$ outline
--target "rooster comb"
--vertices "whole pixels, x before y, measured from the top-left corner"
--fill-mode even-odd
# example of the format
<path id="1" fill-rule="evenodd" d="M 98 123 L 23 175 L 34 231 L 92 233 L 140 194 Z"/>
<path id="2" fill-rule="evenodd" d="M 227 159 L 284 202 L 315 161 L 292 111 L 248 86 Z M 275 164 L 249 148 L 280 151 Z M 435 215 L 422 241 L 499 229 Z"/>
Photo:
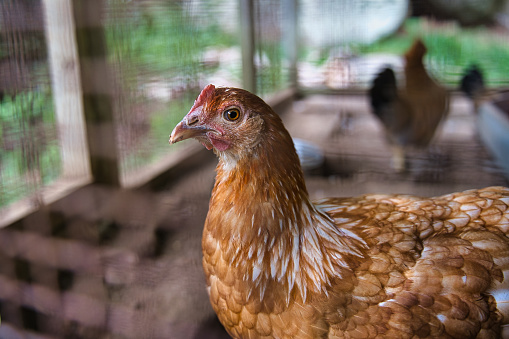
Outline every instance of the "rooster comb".
<path id="1" fill-rule="evenodd" d="M 203 105 L 210 97 L 214 92 L 215 91 L 215 87 L 213 84 L 209 84 L 203 89 L 198 97 L 195 101 L 190 111 L 192 111 L 198 107 Z"/>

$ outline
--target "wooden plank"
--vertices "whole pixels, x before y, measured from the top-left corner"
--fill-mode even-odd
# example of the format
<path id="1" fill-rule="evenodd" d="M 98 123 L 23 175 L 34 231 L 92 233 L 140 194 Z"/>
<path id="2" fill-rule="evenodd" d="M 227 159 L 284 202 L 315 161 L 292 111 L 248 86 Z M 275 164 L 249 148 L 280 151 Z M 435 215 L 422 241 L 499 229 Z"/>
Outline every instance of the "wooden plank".
<path id="1" fill-rule="evenodd" d="M 86 139 L 82 100 L 78 58 L 76 41 L 74 33 L 74 22 L 70 0 L 44 0 L 43 5 L 46 23 L 45 29 L 49 55 L 48 59 L 50 64 L 52 89 L 55 106 L 55 112 L 58 129 L 63 171 L 62 175 L 66 178 L 78 178 L 90 176 L 90 166 L 88 158 L 88 149 Z"/>

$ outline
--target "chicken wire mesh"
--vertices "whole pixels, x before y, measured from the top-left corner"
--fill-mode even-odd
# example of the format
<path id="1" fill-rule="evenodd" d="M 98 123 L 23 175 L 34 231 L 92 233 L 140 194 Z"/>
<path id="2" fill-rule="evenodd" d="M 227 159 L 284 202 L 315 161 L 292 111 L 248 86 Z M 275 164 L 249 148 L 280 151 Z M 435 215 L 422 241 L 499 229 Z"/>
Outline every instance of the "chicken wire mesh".
<path id="1" fill-rule="evenodd" d="M 5 1 L 0 2 L 0 147 L 2 151 L 0 157 L 0 208 L 27 196 L 34 196 L 35 204 L 38 200 L 36 196 L 40 188 L 56 179 L 60 172 L 60 154 L 55 121 L 44 30 L 41 1 Z"/>
<path id="2" fill-rule="evenodd" d="M 171 126 L 177 123 L 191 105 L 195 95 L 204 84 L 212 82 L 240 86 L 241 80 L 240 48 L 235 34 L 237 27 L 235 20 L 228 19 L 236 16 L 237 7 L 235 3 L 226 4 L 219 1 L 131 1 L 108 1 L 106 7 L 106 24 L 107 44 L 115 81 L 115 99 L 118 123 L 117 134 L 124 176 L 155 160 L 168 150 L 166 141 Z"/>
<path id="3" fill-rule="evenodd" d="M 299 1 L 296 19 L 286 7 L 287 1 L 253 0 L 254 34 L 254 63 L 256 78 L 256 92 L 263 97 L 292 86 L 292 53 L 297 53 L 298 86 L 305 89 L 366 89 L 377 72 L 384 66 L 391 65 L 399 72 L 402 66 L 401 56 L 415 37 L 422 36 L 429 49 L 425 61 L 431 73 L 439 80 L 455 89 L 465 68 L 475 62 L 484 70 L 489 85 L 503 87 L 507 85 L 509 70 L 508 35 L 504 27 L 507 21 L 503 1 L 493 1 L 471 7 L 471 16 L 480 11 L 496 22 L 495 26 L 479 26 L 463 28 L 456 23 L 461 20 L 437 22 L 429 17 L 411 17 L 410 13 L 418 14 L 430 12 L 439 1 L 429 3 L 417 0 L 365 1 Z M 164 141 L 170 129 L 187 111 L 199 90 L 208 83 L 242 87 L 242 57 L 238 3 L 215 0 L 201 1 L 130 1 L 113 0 L 104 2 L 105 28 L 110 65 L 113 73 L 117 144 L 121 159 L 121 172 L 124 179 L 178 149 L 180 144 L 169 149 Z M 37 193 L 41 187 L 55 180 L 61 172 L 59 144 L 54 116 L 42 12 L 40 1 L 2 1 L 2 8 L 2 77 L 3 87 L 11 87 L 4 96 L 2 108 L 3 130 L 2 138 L 3 148 L 1 202 L 4 206 L 24 196 Z M 293 36 L 287 22 L 295 20 L 298 37 L 296 46 L 288 46 Z M 20 94 L 14 96 L 9 90 Z M 37 132 L 42 137 L 36 140 Z"/>
<path id="4" fill-rule="evenodd" d="M 207 193 L 193 191 L 187 196 L 164 193 L 154 200 L 155 195 L 136 192 L 131 194 L 119 189 L 92 186 L 84 188 L 49 206 L 42 206 L 38 211 L 0 231 L 0 338 L 63 338 L 67 337 L 98 338 L 189 338 L 199 331 L 200 323 L 209 319 L 211 314 L 199 267 L 199 234 L 208 200 Z M 178 147 L 169 147 L 167 143 L 169 132 L 188 110 L 200 89 L 207 83 L 242 87 L 241 51 L 238 34 L 238 4 L 219 1 L 102 1 L 105 20 L 103 24 L 113 89 L 115 128 L 123 178 L 156 162 L 165 154 L 178 151 Z M 46 78 L 26 87 L 27 91 L 41 90 L 48 98 L 43 104 L 23 101 L 19 112 L 9 113 L 9 123 L 22 125 L 19 141 L 20 162 L 31 160 L 34 145 L 43 141 L 41 133 L 27 128 L 33 119 L 30 114 L 46 114 L 50 123 L 55 120 L 46 54 L 35 55 L 47 64 L 39 70 Z M 258 90 L 266 96 L 284 88 L 280 44 L 281 34 L 259 33 L 265 62 L 258 65 L 260 78 Z M 58 146 L 48 163 L 18 164 L 25 171 L 55 171 L 54 178 L 62 173 Z M 29 38 L 16 31 L 2 30 L 2 34 L 19 44 L 12 54 L 22 59 L 16 61 L 16 67 L 33 52 L 24 49 Z M 1 2 L 2 15 L 11 19 L 26 16 L 35 8 L 40 11 L 42 3 L 26 1 L 16 17 L 11 9 L 15 1 Z M 278 3 L 273 2 L 270 21 L 271 29 L 280 26 L 281 9 Z M 44 131 L 58 145 L 57 123 L 45 127 Z M 2 200 L 13 191 L 2 171 Z M 48 182 L 39 179 L 35 188 L 22 188 L 20 196 L 35 192 Z M 37 31 L 41 38 L 40 44 L 45 49 L 45 27 L 41 18 Z M 32 182 L 19 175 L 11 180 L 25 187 Z M 190 216 L 196 221 L 189 224 L 189 234 L 182 233 L 180 227 L 189 222 L 184 216 Z M 2 114 L 10 102 L 8 98 L 2 105 Z M 17 74 L 13 78 L 17 81 L 25 77 Z M 136 200 L 131 206 L 124 198 Z M 209 177 L 204 191 L 211 185 Z"/>
<path id="5" fill-rule="evenodd" d="M 162 193 L 133 192 L 103 187 L 88 187 L 0 231 L 0 337 L 66 338 L 132 338 L 153 337 L 206 338 L 199 328 L 210 320 L 215 325 L 205 290 L 200 262 L 200 236 L 213 180 L 213 164 L 207 164 L 203 174 L 174 183 L 172 188 Z M 168 133 L 187 111 L 203 86 L 207 84 L 243 86 L 238 14 L 238 3 L 219 1 L 132 1 L 104 0 L 106 42 L 113 79 L 117 141 L 121 157 L 121 174 L 126 177 L 146 166 L 156 163 L 166 154 L 180 151 L 178 146 L 167 146 Z M 434 74 L 454 87 L 463 66 L 480 59 L 492 85 L 505 85 L 503 59 L 507 33 L 499 27 L 491 39 L 474 30 L 470 34 L 498 46 L 489 57 L 474 58 L 478 42 L 462 46 L 433 34 L 440 29 L 458 41 L 461 29 L 455 24 L 405 18 L 409 5 L 404 1 L 299 1 L 298 77 L 301 88 L 365 88 L 381 64 L 401 65 L 399 56 L 417 33 L 431 34 L 425 39 L 431 50 L 446 51 L 428 60 Z M 1 106 L 2 130 L 2 162 L 0 204 L 34 192 L 59 175 L 59 151 L 45 48 L 44 27 L 39 14 L 39 1 L 0 1 L 2 13 L 1 56 L 8 65 L 0 80 L 7 79 L 17 95 L 5 94 Z M 322 143 L 335 160 L 322 181 L 315 178 L 310 183 L 310 193 L 319 196 L 336 193 L 338 178 L 352 177 L 351 183 L 342 183 L 343 194 L 355 192 L 360 189 L 378 191 L 386 183 L 408 190 L 409 184 L 393 173 L 387 174 L 380 136 L 363 103 L 344 107 L 332 98 L 295 103 L 296 120 L 285 121 L 296 135 L 308 136 L 311 129 L 318 141 L 333 136 Z M 256 92 L 265 98 L 291 85 L 291 48 L 286 43 L 291 33 L 285 25 L 288 15 L 283 1 L 259 0 L 253 2 L 254 15 Z M 447 139 L 452 145 L 456 167 L 444 174 L 438 170 L 426 171 L 419 178 L 423 195 L 443 193 L 451 186 L 460 187 L 472 178 L 480 163 L 489 161 L 479 145 L 472 146 L 473 152 L 462 152 L 461 143 Z M 475 178 L 482 183 L 505 183 L 498 174 L 486 173 Z M 436 185 L 429 185 L 427 176 L 441 175 Z M 35 22 L 29 29 L 17 29 L 24 21 Z M 330 122 L 326 127 L 311 128 L 324 119 Z M 455 125 L 447 130 L 447 137 L 455 136 Z M 387 42 L 386 36 L 396 36 L 400 42 Z M 464 115 L 455 118 L 464 124 Z M 459 65 L 453 58 L 462 57 Z"/>
<path id="6" fill-rule="evenodd" d="M 106 46 L 113 79 L 117 145 L 120 155 L 121 174 L 124 182 L 134 173 L 154 163 L 164 155 L 178 150 L 178 146 L 169 149 L 163 140 L 167 139 L 170 126 L 174 126 L 188 110 L 200 89 L 209 83 L 239 87 L 243 86 L 241 52 L 238 17 L 239 7 L 237 2 L 209 1 L 112 1 L 104 1 Z M 56 179 L 61 172 L 59 143 L 56 129 L 46 50 L 46 44 L 41 2 L 2 1 L 4 61 L 2 67 L 4 87 L 8 87 L 2 108 L 4 157 L 2 168 L 1 204 L 6 205 L 29 194 L 37 193 L 40 188 Z M 255 5 L 256 34 L 255 59 L 257 91 L 260 95 L 267 96 L 289 86 L 287 67 L 283 48 L 282 5 L 277 1 L 257 1 Z M 37 124 L 41 138 L 36 142 L 33 124 Z M 11 96 L 10 89 L 21 95 Z M 30 25 L 23 29 L 18 25 Z M 39 114 L 40 118 L 28 117 Z"/>
<path id="7" fill-rule="evenodd" d="M 240 37 L 238 33 L 240 23 L 238 2 L 208 1 L 185 1 L 181 2 L 155 1 L 136 2 L 108 1 L 106 26 L 109 48 L 117 86 L 116 105 L 118 112 L 118 138 L 124 177 L 168 152 L 168 148 L 160 141 L 167 138 L 169 127 L 175 125 L 187 111 L 199 90 L 209 83 L 238 87 L 243 87 Z M 256 70 L 256 90 L 263 97 L 289 86 L 287 65 L 283 48 L 283 14 L 281 1 L 254 1 L 255 30 L 255 49 L 254 62 Z"/>
<path id="8" fill-rule="evenodd" d="M 287 88 L 291 86 L 290 79 L 290 62 L 289 57 L 291 52 L 285 42 L 289 37 L 288 27 L 285 25 L 290 18 L 288 16 L 292 14 L 285 11 L 284 1 L 259 0 L 254 2 L 255 42 L 255 51 L 254 60 L 256 72 L 257 85 L 256 90 L 259 95 L 265 97 L 273 93 Z"/>

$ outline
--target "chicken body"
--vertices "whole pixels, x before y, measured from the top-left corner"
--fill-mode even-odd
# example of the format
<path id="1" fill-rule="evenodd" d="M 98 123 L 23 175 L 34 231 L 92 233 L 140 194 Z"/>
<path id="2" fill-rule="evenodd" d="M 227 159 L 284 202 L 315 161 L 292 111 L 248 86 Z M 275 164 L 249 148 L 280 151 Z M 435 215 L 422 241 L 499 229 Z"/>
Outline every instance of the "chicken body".
<path id="1" fill-rule="evenodd" d="M 449 108 L 449 94 L 446 89 L 434 81 L 428 74 L 424 66 L 423 59 L 426 52 L 426 48 L 422 41 L 417 39 L 405 55 L 405 63 L 404 70 L 405 86 L 398 86 L 393 70 L 389 68 L 384 69 L 374 80 L 369 92 L 372 108 L 374 113 L 382 123 L 393 152 L 393 167 L 399 171 L 405 170 L 405 148 L 410 147 L 427 147 L 442 119 L 447 115 Z"/>
<path id="2" fill-rule="evenodd" d="M 509 271 L 509 188 L 494 187 L 431 198 L 423 198 L 405 195 L 365 195 L 354 198 L 330 198 L 314 202 L 310 200 L 292 140 L 279 117 L 258 97 L 242 89 L 208 87 L 204 89 L 187 115 L 170 135 L 170 143 L 193 137 L 219 156 L 216 180 L 202 237 L 203 263 L 211 303 L 221 322 L 233 338 L 413 338 L 417 337 L 468 338 L 498 338 L 509 319 L 508 275 Z"/>

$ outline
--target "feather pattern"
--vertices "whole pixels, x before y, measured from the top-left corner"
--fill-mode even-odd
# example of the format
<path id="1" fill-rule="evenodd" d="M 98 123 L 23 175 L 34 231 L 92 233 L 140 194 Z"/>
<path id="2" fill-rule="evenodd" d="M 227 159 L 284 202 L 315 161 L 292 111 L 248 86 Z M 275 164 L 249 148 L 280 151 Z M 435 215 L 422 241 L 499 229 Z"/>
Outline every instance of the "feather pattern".
<path id="1" fill-rule="evenodd" d="M 260 98 L 240 89 L 207 87 L 187 117 L 173 130 L 170 141 L 176 142 L 190 136 L 214 149 L 219 158 L 215 185 L 212 194 L 202 240 L 203 262 L 211 303 L 220 320 L 233 338 L 334 338 L 357 337 L 367 338 L 462 337 L 500 337 L 509 321 L 508 275 L 509 269 L 509 188 L 494 187 L 457 193 L 431 198 L 402 195 L 369 194 L 358 197 L 310 200 L 292 140 L 278 116 Z M 225 113 L 232 109 L 237 110 L 232 121 Z"/>

